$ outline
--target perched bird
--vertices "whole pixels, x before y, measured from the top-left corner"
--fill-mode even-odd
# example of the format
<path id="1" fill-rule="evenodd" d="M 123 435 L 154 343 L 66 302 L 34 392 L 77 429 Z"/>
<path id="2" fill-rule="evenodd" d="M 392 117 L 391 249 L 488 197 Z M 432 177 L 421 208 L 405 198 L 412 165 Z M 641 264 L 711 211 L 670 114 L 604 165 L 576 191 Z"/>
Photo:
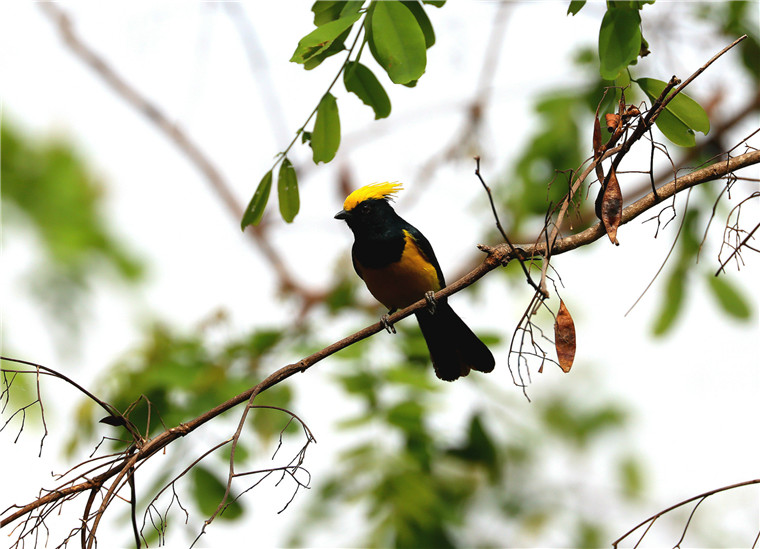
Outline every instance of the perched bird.
<path id="1" fill-rule="evenodd" d="M 465 376 L 473 369 L 483 372 L 492 372 L 495 363 L 493 355 L 487 347 L 452 309 L 445 298 L 434 302 L 431 295 L 445 286 L 444 278 L 431 245 L 421 232 L 397 215 L 389 202 L 402 184 L 385 182 L 364 186 L 351 193 L 345 200 L 343 208 L 334 218 L 346 221 L 355 238 L 352 250 L 353 266 L 374 297 L 392 312 L 406 307 L 423 298 L 428 299 L 429 308 L 418 310 L 415 314 L 428 347 L 437 378 L 449 381 Z"/>

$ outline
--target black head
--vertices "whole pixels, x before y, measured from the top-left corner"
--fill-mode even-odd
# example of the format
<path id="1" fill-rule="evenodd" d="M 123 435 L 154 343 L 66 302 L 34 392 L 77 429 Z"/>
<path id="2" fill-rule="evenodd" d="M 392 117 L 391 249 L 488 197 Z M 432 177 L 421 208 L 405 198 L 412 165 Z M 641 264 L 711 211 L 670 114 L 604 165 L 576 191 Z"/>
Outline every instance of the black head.
<path id="1" fill-rule="evenodd" d="M 345 220 L 352 231 L 357 237 L 368 236 L 379 236 L 395 229 L 399 226 L 400 219 L 386 199 L 367 199 L 357 204 L 349 210 L 342 210 L 334 216 L 337 219 Z"/>

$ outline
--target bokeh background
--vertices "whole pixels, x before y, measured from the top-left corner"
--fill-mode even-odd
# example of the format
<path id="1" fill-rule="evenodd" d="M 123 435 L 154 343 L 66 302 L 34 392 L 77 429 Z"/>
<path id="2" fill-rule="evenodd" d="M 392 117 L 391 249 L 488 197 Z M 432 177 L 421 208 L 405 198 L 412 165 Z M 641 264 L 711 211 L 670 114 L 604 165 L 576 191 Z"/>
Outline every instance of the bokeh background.
<path id="1" fill-rule="evenodd" d="M 494 190 L 502 220 L 514 241 L 532 241 L 541 227 L 549 182 L 591 154 L 591 122 L 601 87 L 594 51 L 605 4 L 591 2 L 572 18 L 565 3 L 457 1 L 426 9 L 437 34 L 425 74 L 414 89 L 383 82 L 392 100 L 391 117 L 375 122 L 372 111 L 337 87 L 343 138 L 335 161 L 315 167 L 309 148 L 296 146 L 289 155 L 299 174 L 302 209 L 293 224 L 285 224 L 271 205 L 261 234 L 268 252 L 246 235 L 192 159 L 66 46 L 50 13 L 34 2 L 5 2 L 0 9 L 0 47 L 2 106 L 2 353 L 56 368 L 122 409 L 144 394 L 169 427 L 245 390 L 272 371 L 376 320 L 381 313 L 350 267 L 351 232 L 333 217 L 348 190 L 373 181 L 404 181 L 396 209 L 430 238 L 450 282 L 481 258 L 475 244 L 499 242 L 486 196 L 474 175 L 474 154 L 482 157 L 482 174 Z M 723 181 L 693 191 L 680 240 L 652 287 L 626 316 L 667 257 L 684 216 L 685 196 L 674 201 L 678 217 L 666 227 L 638 220 L 619 230 L 620 247 L 602 241 L 554 259 L 556 287 L 573 314 L 579 341 L 575 367 L 566 375 L 553 365 L 507 366 L 510 337 L 532 294 L 515 266 L 492 274 L 450 300 L 457 311 L 490 343 L 497 358 L 496 371 L 448 384 L 435 380 L 414 321 L 401 322 L 398 335 L 377 334 L 262 395 L 261 403 L 287 407 L 304 420 L 319 441 L 306 449 L 310 490 L 272 476 L 247 493 L 203 534 L 199 546 L 221 546 L 245 536 L 258 546 L 455 546 L 594 547 L 608 544 L 647 516 L 699 492 L 757 477 L 758 256 L 711 283 L 729 209 L 757 187 L 758 169 L 751 168 L 710 216 Z M 162 2 L 61 2 L 77 36 L 204 153 L 241 207 L 322 96 L 339 67 L 338 55 L 311 72 L 288 61 L 299 39 L 313 28 L 309 2 L 188 3 Z M 0 508 L 29 501 L 59 473 L 87 457 L 101 437 L 114 435 L 80 394 L 58 381 L 42 380 L 48 435 L 40 458 L 40 414 L 30 409 L 22 433 L 18 415 L 0 433 L 4 464 Z M 759 3 L 658 2 L 643 9 L 643 29 L 652 53 L 634 68 L 637 76 L 684 78 L 744 31 L 757 48 Z M 758 69 L 738 50 L 725 56 L 689 87 L 688 93 L 708 108 L 714 128 L 741 114 L 716 140 L 698 136 L 698 154 L 668 146 L 676 165 L 692 166 L 737 144 L 758 127 Z M 691 521 L 685 542 L 691 546 L 750 546 L 758 531 L 758 489 L 745 488 L 706 499 Z M 190 520 L 175 503 L 168 516 L 167 544 L 187 546 L 212 511 L 227 471 L 224 454 L 210 457 L 175 486 Z M 141 511 L 160 486 L 207 449 L 234 432 L 238 411 L 232 411 L 153 460 L 137 481 Z M 254 469 L 286 463 L 305 443 L 298 427 L 290 426 L 273 460 L 287 416 L 263 409 L 255 413 L 242 444 L 242 461 Z M 112 508 L 98 538 L 106 546 L 131 545 L 127 505 Z M 646 537 L 649 547 L 678 542 L 691 507 L 660 519 Z M 649 150 L 645 145 L 620 178 L 625 197 L 647 189 Z M 75 524 L 83 502 L 71 502 L 49 522 L 51 540 L 62 539 Z M 33 379 L 17 380 L 1 421 L 34 396 Z M 756 200 L 742 210 L 750 230 L 759 217 Z M 654 173 L 667 179 L 671 163 L 658 153 Z M 554 320 L 547 314 L 537 321 L 549 335 Z M 578 226 L 594 220 L 580 212 Z M 143 534 L 158 542 L 149 524 Z"/>

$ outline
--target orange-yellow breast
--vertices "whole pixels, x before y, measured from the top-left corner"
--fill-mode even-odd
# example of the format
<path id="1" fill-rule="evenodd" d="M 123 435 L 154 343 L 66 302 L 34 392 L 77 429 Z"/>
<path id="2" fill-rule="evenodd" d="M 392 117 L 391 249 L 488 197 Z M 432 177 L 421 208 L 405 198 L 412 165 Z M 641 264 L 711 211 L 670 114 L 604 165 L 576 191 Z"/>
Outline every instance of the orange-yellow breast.
<path id="1" fill-rule="evenodd" d="M 403 308 L 423 298 L 428 291 L 437 291 L 441 289 L 435 266 L 430 263 L 420 251 L 410 233 L 404 230 L 405 238 L 405 246 L 401 257 L 398 261 L 381 268 L 369 268 L 358 266 L 362 277 L 373 296 L 390 310 Z"/>

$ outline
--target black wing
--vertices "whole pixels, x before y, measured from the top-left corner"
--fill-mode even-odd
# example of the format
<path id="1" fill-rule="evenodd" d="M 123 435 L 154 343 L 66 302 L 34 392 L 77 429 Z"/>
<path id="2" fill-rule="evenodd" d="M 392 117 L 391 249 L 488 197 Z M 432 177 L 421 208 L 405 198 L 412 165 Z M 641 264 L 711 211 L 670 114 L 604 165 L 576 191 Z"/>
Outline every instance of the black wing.
<path id="1" fill-rule="evenodd" d="M 405 222 L 405 229 L 412 237 L 417 245 L 418 249 L 428 262 L 434 266 L 437 274 L 440 286 L 443 289 L 446 285 L 443 274 L 431 245 L 424 235 L 417 229 L 413 226 Z"/>

